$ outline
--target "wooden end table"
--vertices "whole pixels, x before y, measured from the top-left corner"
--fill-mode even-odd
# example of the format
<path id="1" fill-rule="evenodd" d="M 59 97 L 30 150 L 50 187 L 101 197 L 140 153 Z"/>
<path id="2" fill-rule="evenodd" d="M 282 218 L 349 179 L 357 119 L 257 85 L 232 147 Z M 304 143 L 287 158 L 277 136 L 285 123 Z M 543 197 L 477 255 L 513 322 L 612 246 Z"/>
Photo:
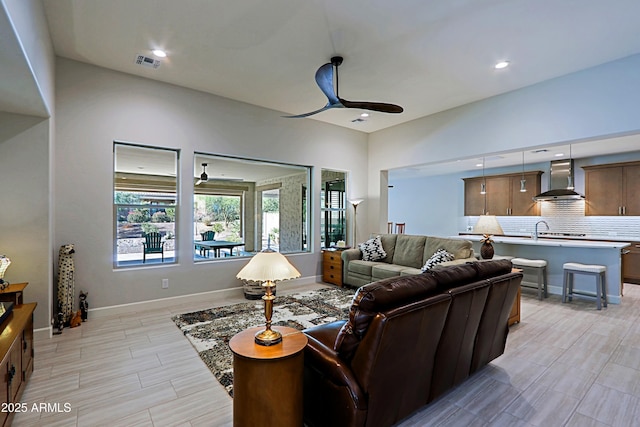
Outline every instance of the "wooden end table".
<path id="1" fill-rule="evenodd" d="M 343 286 L 342 277 L 342 268 L 343 268 L 341 256 L 343 250 L 322 250 L 322 281 L 342 287 Z"/>
<path id="2" fill-rule="evenodd" d="M 11 284 L 5 289 L 0 291 L 0 301 L 8 302 L 12 302 L 17 305 L 23 305 L 23 292 L 29 282 L 12 284 Z"/>
<path id="3" fill-rule="evenodd" d="M 303 425 L 303 389 L 304 349 L 307 343 L 306 335 L 296 329 L 288 327 L 273 326 L 272 329 L 279 331 L 283 337 L 282 342 L 272 346 L 262 346 L 254 343 L 254 335 L 265 327 L 254 327 L 238 333 L 230 340 L 229 345 L 234 355 L 233 368 L 234 372 L 233 425 L 237 427 L 273 426 L 282 427 L 299 427 Z"/>

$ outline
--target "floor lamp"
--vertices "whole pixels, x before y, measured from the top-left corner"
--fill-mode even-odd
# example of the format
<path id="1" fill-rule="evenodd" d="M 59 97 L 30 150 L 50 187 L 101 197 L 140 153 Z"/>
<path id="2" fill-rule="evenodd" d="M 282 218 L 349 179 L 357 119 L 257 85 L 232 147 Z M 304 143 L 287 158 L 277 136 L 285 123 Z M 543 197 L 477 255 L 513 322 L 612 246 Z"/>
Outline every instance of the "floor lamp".
<path id="1" fill-rule="evenodd" d="M 364 199 L 352 199 L 348 201 L 352 204 L 354 211 L 354 223 L 353 242 L 353 246 L 355 247 L 357 243 L 357 206 L 364 201 L 362 200 Z"/>

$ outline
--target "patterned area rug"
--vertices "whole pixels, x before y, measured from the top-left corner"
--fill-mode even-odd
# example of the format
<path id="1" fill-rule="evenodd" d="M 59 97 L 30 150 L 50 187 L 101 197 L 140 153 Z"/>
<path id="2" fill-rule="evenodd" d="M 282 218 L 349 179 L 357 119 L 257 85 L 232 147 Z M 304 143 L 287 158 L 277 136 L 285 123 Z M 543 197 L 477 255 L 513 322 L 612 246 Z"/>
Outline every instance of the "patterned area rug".
<path id="1" fill-rule="evenodd" d="M 233 356 L 228 344 L 231 338 L 246 328 L 265 325 L 264 304 L 262 299 L 250 302 L 237 304 L 174 316 L 172 319 L 189 340 L 216 378 L 226 389 L 233 398 Z M 279 296 L 275 298 L 272 325 L 293 327 L 300 330 L 313 326 L 348 318 L 348 311 L 355 291 L 336 287 L 303 292 L 287 296 Z"/>

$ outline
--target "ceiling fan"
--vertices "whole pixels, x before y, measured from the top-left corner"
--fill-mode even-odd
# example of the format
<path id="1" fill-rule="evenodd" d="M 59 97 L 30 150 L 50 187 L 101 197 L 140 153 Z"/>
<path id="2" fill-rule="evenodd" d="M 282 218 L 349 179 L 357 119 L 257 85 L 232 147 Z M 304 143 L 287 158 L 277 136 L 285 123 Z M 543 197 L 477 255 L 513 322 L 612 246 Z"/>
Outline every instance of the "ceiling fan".
<path id="1" fill-rule="evenodd" d="M 203 171 L 200 176 L 200 178 L 195 184 L 195 185 L 199 185 L 203 183 L 208 181 L 208 176 L 206 172 L 207 163 L 202 163 Z"/>
<path id="2" fill-rule="evenodd" d="M 318 69 L 315 75 L 316 82 L 321 90 L 328 99 L 328 102 L 323 108 L 310 112 L 302 114 L 289 116 L 282 116 L 288 118 L 303 118 L 334 108 L 352 108 L 369 110 L 387 113 L 399 113 L 403 112 L 403 107 L 393 104 L 376 102 L 356 101 L 349 101 L 339 97 L 339 88 L 338 67 L 343 63 L 343 57 L 339 56 L 335 56 L 331 58 L 331 62 L 323 65 Z M 334 71 L 334 66 L 336 75 L 335 82 L 335 90 L 333 77 Z"/>

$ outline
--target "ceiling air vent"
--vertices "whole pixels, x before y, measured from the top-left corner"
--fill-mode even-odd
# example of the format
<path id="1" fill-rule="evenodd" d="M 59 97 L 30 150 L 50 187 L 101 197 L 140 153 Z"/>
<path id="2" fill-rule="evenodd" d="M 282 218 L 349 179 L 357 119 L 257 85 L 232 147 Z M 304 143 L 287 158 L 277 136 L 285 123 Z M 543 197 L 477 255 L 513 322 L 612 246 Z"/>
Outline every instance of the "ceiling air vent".
<path id="1" fill-rule="evenodd" d="M 137 54 L 139 55 L 136 55 L 135 63 L 142 66 L 149 68 L 157 69 L 160 65 L 162 63 L 158 60 L 141 54 Z"/>

